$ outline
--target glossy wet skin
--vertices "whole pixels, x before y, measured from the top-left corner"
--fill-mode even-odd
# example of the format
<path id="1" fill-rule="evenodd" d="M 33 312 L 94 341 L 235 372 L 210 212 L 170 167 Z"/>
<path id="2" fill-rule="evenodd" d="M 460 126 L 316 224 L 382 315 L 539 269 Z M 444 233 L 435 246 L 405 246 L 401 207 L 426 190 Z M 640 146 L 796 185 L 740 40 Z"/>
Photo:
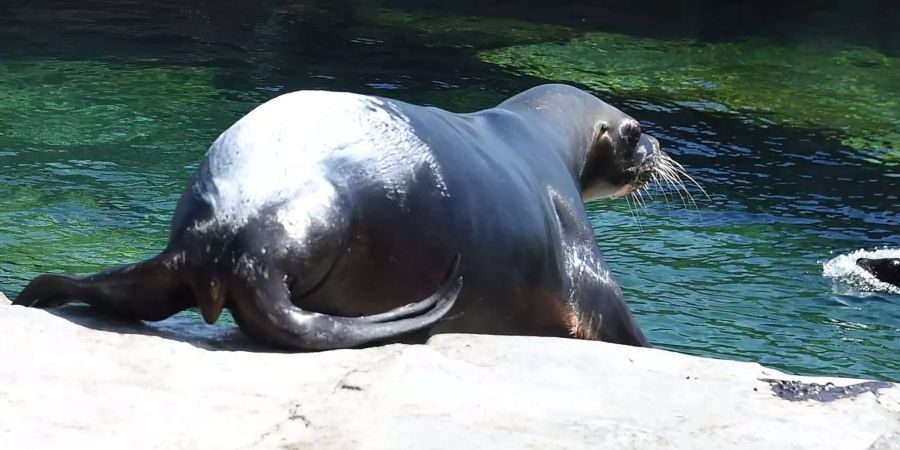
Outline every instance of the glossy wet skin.
<path id="1" fill-rule="evenodd" d="M 526 91 L 491 109 L 472 114 L 456 114 L 385 99 L 334 94 L 291 94 L 251 112 L 215 142 L 182 198 L 174 215 L 170 243 L 161 255 L 145 263 L 84 278 L 40 276 L 16 299 L 19 304 L 48 307 L 75 298 L 138 318 L 155 320 L 196 304 L 208 321 L 214 321 L 223 307 L 230 308 L 242 330 L 256 340 L 291 349 L 321 349 L 353 346 L 414 331 L 522 334 L 578 337 L 635 345 L 647 345 L 597 246 L 581 200 L 620 196 L 646 180 L 660 152 L 654 138 L 642 135 L 635 120 L 583 91 L 568 86 L 548 85 Z M 458 273 L 466 286 L 459 292 Z M 459 268 L 448 270 L 459 257 Z M 122 294 L 139 290 L 141 296 Z"/>
<path id="2" fill-rule="evenodd" d="M 874 275 L 878 279 L 883 282 L 892 284 L 896 286 L 900 287 L 900 259 L 896 258 L 870 259 L 866 258 L 860 258 L 856 261 L 858 265 Z"/>
<path id="3" fill-rule="evenodd" d="M 418 135 L 425 136 L 440 166 L 449 196 L 438 195 L 428 174 L 417 179 L 403 206 L 388 196 L 384 189 L 363 186 L 366 180 L 351 180 L 354 207 L 349 222 L 355 224 L 344 252 L 330 270 L 328 280 L 296 302 L 307 309 L 338 314 L 371 314 L 401 304 L 398 299 L 427 295 L 437 282 L 442 262 L 451 257 L 453 249 L 461 249 L 461 274 L 466 284 L 453 310 L 431 332 L 465 332 L 570 336 L 568 291 L 581 285 L 579 276 L 572 277 L 565 263 L 573 248 L 581 249 L 607 279 L 590 288 L 592 299 L 584 301 L 598 311 L 609 305 L 606 315 L 610 340 L 633 343 L 642 342 L 616 284 L 611 278 L 595 242 L 582 204 L 581 183 L 595 184 L 590 173 L 622 173 L 646 161 L 633 161 L 618 170 L 595 171 L 587 164 L 614 160 L 592 156 L 591 151 L 614 152 L 620 162 L 635 151 L 595 144 L 596 140 L 610 135 L 596 134 L 600 120 L 615 125 L 631 119 L 587 93 L 567 86 L 551 85 L 529 90 L 491 109 L 472 114 L 454 114 L 441 110 L 393 102 L 410 120 Z M 569 228 L 561 231 L 557 214 L 560 209 Z M 607 196 L 624 188 L 621 183 L 603 192 Z M 358 292 L 366 292 L 367 302 L 354 301 Z M 634 182 L 631 176 L 618 176 L 619 183 Z M 353 167 L 336 171 L 354 172 Z M 383 280 L 405 280 L 398 284 Z"/>

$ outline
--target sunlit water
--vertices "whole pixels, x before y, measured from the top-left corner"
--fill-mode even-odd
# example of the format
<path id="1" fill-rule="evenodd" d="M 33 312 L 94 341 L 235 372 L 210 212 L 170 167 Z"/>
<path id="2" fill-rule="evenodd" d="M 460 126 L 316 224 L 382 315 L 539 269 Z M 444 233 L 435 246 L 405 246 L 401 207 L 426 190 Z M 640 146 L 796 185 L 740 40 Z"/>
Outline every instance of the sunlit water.
<path id="1" fill-rule="evenodd" d="M 900 177 L 896 153 L 899 86 L 893 85 L 897 54 L 892 34 L 873 44 L 847 34 L 806 41 L 801 51 L 810 69 L 795 69 L 773 78 L 792 41 L 689 35 L 689 41 L 677 30 L 635 37 L 643 47 L 602 47 L 610 39 L 633 39 L 611 19 L 583 19 L 581 9 L 556 6 L 555 15 L 526 14 L 527 8 L 493 9 L 482 17 L 472 12 L 425 9 L 394 2 L 323 8 L 322 3 L 300 2 L 274 6 L 257 2 L 11 2 L 0 0 L 0 290 L 16 294 L 32 276 L 45 271 L 89 272 L 153 255 L 165 244 L 168 222 L 177 198 L 210 142 L 228 125 L 261 102 L 287 91 L 316 88 L 372 93 L 464 112 L 487 107 L 525 88 L 548 81 L 578 82 L 640 120 L 710 193 L 708 199 L 694 189 L 695 207 L 675 195 L 655 193 L 642 208 L 622 200 L 587 205 L 598 240 L 643 329 L 657 347 L 704 355 L 756 361 L 790 371 L 900 380 L 900 295 L 856 288 L 851 279 L 827 273 L 829 261 L 859 249 L 900 248 Z M 641 83 L 647 73 L 661 73 L 645 52 L 660 48 L 671 57 L 660 61 L 673 74 Z M 778 61 L 771 66 L 731 65 L 726 58 L 753 51 L 755 61 Z M 685 66 L 672 69 L 677 53 L 699 48 L 721 56 L 683 58 Z M 792 88 L 818 65 L 828 66 L 810 87 Z M 769 98 L 755 91 L 775 78 L 781 83 Z M 855 63 L 832 68 L 832 55 L 845 60 L 850 45 Z M 835 123 L 845 101 L 849 112 L 849 126 Z M 613 51 L 614 65 L 603 67 L 597 55 Z M 572 68 L 579 56 L 593 64 Z M 821 101 L 829 95 L 840 95 L 841 102 Z"/>

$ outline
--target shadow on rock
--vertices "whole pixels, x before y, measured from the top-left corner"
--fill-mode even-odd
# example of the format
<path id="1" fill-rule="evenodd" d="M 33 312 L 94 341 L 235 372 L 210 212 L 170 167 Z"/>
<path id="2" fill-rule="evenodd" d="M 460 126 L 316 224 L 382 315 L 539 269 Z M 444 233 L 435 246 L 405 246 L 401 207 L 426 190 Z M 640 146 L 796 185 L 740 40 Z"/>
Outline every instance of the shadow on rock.
<path id="1" fill-rule="evenodd" d="M 277 350 L 251 342 L 237 328 L 218 325 L 208 325 L 190 317 L 176 316 L 157 322 L 147 322 L 125 319 L 86 305 L 73 304 L 44 310 L 49 313 L 78 325 L 95 330 L 124 334 L 136 334 L 159 337 L 190 344 L 196 347 L 208 350 L 243 351 L 281 353 Z"/>

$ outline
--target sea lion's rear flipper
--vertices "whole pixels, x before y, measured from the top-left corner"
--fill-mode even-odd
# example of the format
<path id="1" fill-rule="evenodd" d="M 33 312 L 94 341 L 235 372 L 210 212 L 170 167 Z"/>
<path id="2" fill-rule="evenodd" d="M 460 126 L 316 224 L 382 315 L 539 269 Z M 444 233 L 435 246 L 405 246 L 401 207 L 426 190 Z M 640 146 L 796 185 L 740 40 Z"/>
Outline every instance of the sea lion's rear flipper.
<path id="1" fill-rule="evenodd" d="M 142 262 L 113 269 L 82 277 L 58 274 L 45 274 L 33 279 L 16 298 L 13 304 L 41 308 L 60 306 L 71 301 L 80 301 L 120 316 L 143 320 L 161 320 L 196 304 L 190 286 L 182 282 L 183 278 L 174 273 L 178 256 L 171 253 L 165 253 Z"/>
<path id="2" fill-rule="evenodd" d="M 457 256 L 436 293 L 426 299 L 379 314 L 365 317 L 341 317 L 306 311 L 296 306 L 291 302 L 289 289 L 278 277 L 271 277 L 261 286 L 246 286 L 231 293 L 237 297 L 230 302 L 229 307 L 242 331 L 255 340 L 291 350 L 326 350 L 353 347 L 384 339 L 393 338 L 431 326 L 443 317 L 452 307 L 462 287 L 462 278 L 457 275 L 459 258 Z"/>

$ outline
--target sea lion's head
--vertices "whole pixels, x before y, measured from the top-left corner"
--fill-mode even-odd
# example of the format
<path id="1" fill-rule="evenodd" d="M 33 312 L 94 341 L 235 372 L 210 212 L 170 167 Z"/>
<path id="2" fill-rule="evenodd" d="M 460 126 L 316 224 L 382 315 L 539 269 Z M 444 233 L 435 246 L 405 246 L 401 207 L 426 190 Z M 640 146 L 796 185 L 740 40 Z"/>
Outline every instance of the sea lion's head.
<path id="1" fill-rule="evenodd" d="M 559 84 L 549 84 L 530 89 L 507 100 L 499 107 L 525 113 L 544 123 L 551 134 L 560 137 L 560 154 L 578 183 L 585 201 L 621 197 L 639 190 L 653 181 L 675 189 L 685 189 L 682 179 L 687 179 L 696 184 L 692 178 L 685 173 L 684 168 L 661 149 L 658 140 L 645 132 L 638 121 L 620 110 L 585 91 L 571 86 Z"/>
<path id="2" fill-rule="evenodd" d="M 661 167 L 671 160 L 661 149 L 657 139 L 643 132 L 639 122 L 615 108 L 597 99 L 602 105 L 602 111 L 594 124 L 593 131 L 585 155 L 580 177 L 582 195 L 585 201 L 606 198 L 617 198 L 628 194 L 648 184 L 659 171 Z"/>
<path id="3" fill-rule="evenodd" d="M 886 258 L 878 259 L 858 258 L 856 264 L 875 276 L 880 281 L 900 287 L 900 258 Z"/>

